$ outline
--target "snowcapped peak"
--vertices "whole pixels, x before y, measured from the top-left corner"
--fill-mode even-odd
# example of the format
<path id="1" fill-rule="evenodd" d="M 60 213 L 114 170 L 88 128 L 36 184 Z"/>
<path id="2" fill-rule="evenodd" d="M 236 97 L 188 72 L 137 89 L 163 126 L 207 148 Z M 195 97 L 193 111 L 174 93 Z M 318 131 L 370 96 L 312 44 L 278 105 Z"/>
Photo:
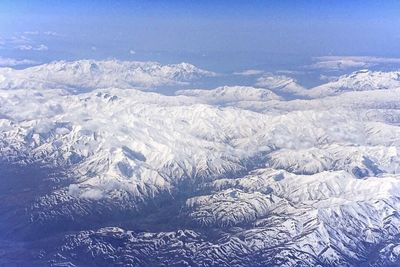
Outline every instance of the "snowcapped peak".
<path id="1" fill-rule="evenodd" d="M 131 88 L 135 87 L 143 89 L 148 89 L 155 86 L 176 85 L 182 85 L 193 79 L 216 75 L 215 73 L 198 68 L 193 65 L 186 63 L 163 65 L 156 62 L 123 61 L 115 60 L 101 60 L 101 61 L 86 59 L 88 60 L 68 61 L 55 61 L 50 63 L 19 70 L 0 68 L 0 89 L 14 89 L 21 88 L 33 89 L 60 88 L 79 92 L 102 88 L 114 87 L 119 88 Z"/>
<path id="2" fill-rule="evenodd" d="M 231 105 L 235 103 L 241 102 L 256 101 L 261 101 L 278 100 L 281 98 L 271 91 L 266 89 L 252 87 L 246 86 L 223 86 L 215 89 L 207 90 L 202 89 L 180 90 L 176 92 L 176 95 L 179 95 L 192 97 L 203 103 L 223 105 Z"/>
<path id="3" fill-rule="evenodd" d="M 307 94 L 311 97 L 315 98 L 333 95 L 351 91 L 360 91 L 381 90 L 385 90 L 394 89 L 400 87 L 400 72 L 396 71 L 387 72 L 377 71 L 372 71 L 367 69 L 363 69 L 354 72 L 350 74 L 343 75 L 338 78 L 334 81 L 315 87 L 307 91 Z"/>
<path id="4" fill-rule="evenodd" d="M 263 75 L 258 81 L 260 85 L 263 85 L 270 88 L 280 88 L 288 85 L 289 84 L 294 83 L 297 81 L 296 80 L 290 77 L 283 75 Z"/>
<path id="5" fill-rule="evenodd" d="M 284 96 L 289 96 L 300 95 L 304 93 L 305 88 L 298 84 L 297 81 L 293 78 L 289 77 L 285 75 L 271 75 L 267 74 L 257 79 L 257 86 L 263 87 L 273 91 L 277 94 L 286 97 Z"/>

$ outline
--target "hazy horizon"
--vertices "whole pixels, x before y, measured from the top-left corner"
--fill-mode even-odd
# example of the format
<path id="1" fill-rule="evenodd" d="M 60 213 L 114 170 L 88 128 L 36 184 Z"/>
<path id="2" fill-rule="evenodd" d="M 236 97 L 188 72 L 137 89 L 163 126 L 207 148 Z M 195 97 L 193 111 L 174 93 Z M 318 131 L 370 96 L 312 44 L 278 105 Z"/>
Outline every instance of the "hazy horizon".
<path id="1" fill-rule="evenodd" d="M 86 58 L 97 59 L 105 59 L 114 58 L 123 60 L 156 61 L 163 63 L 189 62 L 216 71 L 225 72 L 256 68 L 271 71 L 294 69 L 311 64 L 314 57 L 327 56 L 353 56 L 400 57 L 400 2 L 396 1 L 218 1 L 108 1 L 7 1 L 0 2 L 0 56 L 8 58 L 33 60 L 42 63 L 61 59 L 74 60 Z"/>

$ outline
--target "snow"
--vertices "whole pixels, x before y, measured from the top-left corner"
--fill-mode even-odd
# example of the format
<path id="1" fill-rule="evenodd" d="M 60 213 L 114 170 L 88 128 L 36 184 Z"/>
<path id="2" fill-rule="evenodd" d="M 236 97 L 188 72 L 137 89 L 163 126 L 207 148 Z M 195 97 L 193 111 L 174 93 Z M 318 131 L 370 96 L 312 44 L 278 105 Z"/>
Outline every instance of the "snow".
<path id="1" fill-rule="evenodd" d="M 54 88 L 65 89 L 76 92 L 91 90 L 97 88 L 117 87 L 122 88 L 139 87 L 147 91 L 150 87 L 166 85 L 184 85 L 189 81 L 200 77 L 215 76 L 216 74 L 212 72 L 200 69 L 188 63 L 165 65 L 155 62 L 142 62 L 110 60 L 99 61 L 91 60 L 81 60 L 77 61 L 57 61 L 20 70 L 16 70 L 9 68 L 0 68 L 0 89 L 39 89 Z"/>
<path id="2" fill-rule="evenodd" d="M 198 102 L 214 105 L 236 106 L 238 102 L 259 101 L 279 100 L 281 98 L 271 91 L 266 89 L 242 86 L 225 86 L 214 89 L 209 90 L 199 89 L 183 90 L 179 90 L 174 94 L 187 96 L 195 98 Z"/>
<path id="3" fill-rule="evenodd" d="M 1 69 L 0 90 L 0 156 L 27 165 L 39 162 L 67 168 L 71 182 L 66 187 L 55 190 L 38 201 L 43 220 L 51 220 L 55 210 L 69 213 L 70 217 L 85 216 L 91 212 L 86 203 L 112 203 L 128 209 L 166 195 L 177 198 L 176 204 L 181 221 L 203 230 L 226 230 L 226 236 L 218 240 L 206 241 L 204 235 L 190 229 L 154 233 L 150 232 L 137 233 L 119 228 L 103 228 L 95 231 L 84 231 L 72 236 L 63 249 L 72 252 L 82 246 L 105 257 L 115 251 L 113 245 L 95 238 L 110 235 L 125 242 L 116 258 L 127 259 L 139 246 L 153 256 L 167 257 L 169 247 L 175 247 L 186 263 L 207 263 L 207 259 L 222 266 L 234 257 L 239 266 L 249 264 L 248 258 L 257 255 L 261 265 L 292 266 L 300 262 L 310 266 L 322 263 L 346 266 L 364 260 L 372 249 L 364 244 L 382 245 L 381 255 L 390 255 L 392 263 L 397 261 L 399 250 L 393 238 L 399 235 L 400 161 L 400 100 L 399 77 L 396 72 L 359 71 L 309 90 L 297 86 L 294 80 L 283 77 L 277 80 L 263 77 L 263 88 L 236 86 L 225 86 L 210 90 L 178 90 L 174 96 L 143 91 L 143 87 L 161 84 L 177 84 L 205 75 L 213 75 L 188 64 L 166 65 L 147 63 L 87 60 L 75 62 L 56 62 L 23 70 Z M 284 100 L 281 92 L 297 94 L 309 99 Z M 144 259 L 134 254 L 139 264 Z"/>
<path id="4" fill-rule="evenodd" d="M 390 72 L 374 71 L 364 70 L 360 70 L 352 73 L 352 74 L 340 76 L 337 80 L 315 87 L 311 89 L 305 94 L 313 98 L 317 98 L 325 96 L 333 95 L 351 91 L 358 91 L 381 90 L 387 90 L 394 89 L 400 87 L 400 72 L 394 71 Z"/>
<path id="5" fill-rule="evenodd" d="M 73 165 L 80 174 L 95 173 L 86 183 L 106 191 L 113 191 L 116 183 L 138 195 L 135 185 L 151 190 L 147 194 L 170 188 L 173 177 L 178 180 L 185 176 L 213 177 L 246 170 L 255 157 L 257 162 L 297 172 L 316 172 L 331 168 L 351 170 L 356 167 L 369 174 L 381 169 L 395 173 L 394 167 L 398 162 L 397 157 L 387 153 L 387 146 L 396 156 L 400 133 L 399 127 L 383 124 L 375 126 L 369 122 L 359 121 L 352 111 L 341 110 L 336 113 L 311 110 L 293 111 L 286 114 L 264 114 L 230 107 L 220 108 L 189 101 L 185 98 L 141 92 L 136 90 L 105 89 L 77 95 L 66 94 L 62 91 L 44 90 L 38 92 L 22 90 L 2 91 L 0 95 L 1 113 L 6 119 L 2 119 L 2 134 L 4 146 L 14 154 L 21 153 L 20 148 L 24 146 L 31 157 L 40 160 L 52 158 L 61 163 L 73 163 L 77 157 L 80 161 Z M 314 149 L 316 161 L 303 162 L 296 151 Z M 317 159 L 324 154 L 327 162 L 321 165 Z M 365 164 L 365 159 L 372 163 Z M 342 158 L 347 159 L 341 163 Z"/>
<path id="6" fill-rule="evenodd" d="M 257 79 L 257 81 L 256 85 L 273 91 L 279 95 L 285 96 L 292 95 L 301 95 L 305 93 L 304 90 L 306 90 L 305 88 L 298 84 L 296 80 L 290 77 L 283 75 L 272 75 L 266 74 Z"/>

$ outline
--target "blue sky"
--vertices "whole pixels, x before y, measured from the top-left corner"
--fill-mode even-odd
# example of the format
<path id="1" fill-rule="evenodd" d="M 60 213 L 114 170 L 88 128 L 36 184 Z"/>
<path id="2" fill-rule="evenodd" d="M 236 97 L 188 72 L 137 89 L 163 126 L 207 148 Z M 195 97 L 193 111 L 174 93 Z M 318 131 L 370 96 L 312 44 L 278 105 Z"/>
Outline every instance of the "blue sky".
<path id="1" fill-rule="evenodd" d="M 17 1 L 2 0 L 0 4 L 0 56 L 33 60 L 42 62 L 57 59 L 102 58 L 114 58 L 134 60 L 155 60 L 167 63 L 171 62 L 188 61 L 206 67 L 228 70 L 251 68 L 286 69 L 292 66 L 306 64 L 312 57 L 329 55 L 398 57 L 400 52 L 400 1 L 231 1 L 84 1 Z"/>

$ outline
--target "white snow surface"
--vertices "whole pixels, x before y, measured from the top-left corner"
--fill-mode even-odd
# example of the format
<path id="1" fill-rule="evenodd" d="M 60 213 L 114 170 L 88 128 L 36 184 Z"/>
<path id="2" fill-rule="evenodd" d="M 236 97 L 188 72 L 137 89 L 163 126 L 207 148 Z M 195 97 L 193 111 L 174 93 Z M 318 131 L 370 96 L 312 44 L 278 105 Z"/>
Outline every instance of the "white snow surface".
<path id="1" fill-rule="evenodd" d="M 371 98 L 366 97 L 368 92 L 354 92 L 332 97 L 310 100 L 283 101 L 271 91 L 250 87 L 221 87 L 214 90 L 192 90 L 178 91 L 176 96 L 168 96 L 136 90 L 106 89 L 96 89 L 87 93 L 73 94 L 61 89 L 10 89 L 0 91 L 0 127 L 2 155 L 16 158 L 24 152 L 32 160 L 50 161 L 59 164 L 70 164 L 80 178 L 70 189 L 73 194 L 94 198 L 109 197 L 122 189 L 140 197 L 154 196 L 158 192 L 171 189 L 182 179 L 215 178 L 229 174 L 233 175 L 260 166 L 267 166 L 300 174 L 311 174 L 332 170 L 344 170 L 358 177 L 373 176 L 383 173 L 397 173 L 399 164 L 398 149 L 400 142 L 400 129 L 396 124 L 399 118 L 380 112 L 382 108 L 398 110 L 391 103 L 400 103 L 400 94 L 398 89 L 391 90 L 392 94 L 382 91 L 374 91 Z M 80 67 L 82 62 L 68 63 Z M 47 69 L 48 65 L 36 67 Z"/>
<path id="2" fill-rule="evenodd" d="M 360 91 L 381 90 L 385 90 L 397 88 L 400 86 L 400 72 L 396 71 L 386 72 L 380 71 L 360 70 L 352 73 L 352 74 L 340 76 L 337 80 L 312 88 L 307 91 L 306 95 L 315 98 L 338 94 L 351 91 Z"/>
<path id="3" fill-rule="evenodd" d="M 298 84 L 296 80 L 292 78 L 285 75 L 275 75 L 265 74 L 257 79 L 257 81 L 256 85 L 260 87 L 269 89 L 280 95 L 301 95 L 305 94 L 305 92 L 306 88 Z"/>
<path id="4" fill-rule="evenodd" d="M 349 74 L 345 74 L 336 78 L 331 81 L 312 88 L 306 88 L 297 83 L 296 79 L 283 75 L 277 75 L 265 74 L 257 79 L 256 85 L 262 88 L 271 90 L 277 94 L 283 96 L 289 96 L 297 98 L 315 99 L 342 94 L 348 92 L 361 91 L 388 90 L 395 89 L 400 87 L 400 71 L 373 71 L 366 69 L 362 69 Z"/>
<path id="5" fill-rule="evenodd" d="M 209 90 L 201 89 L 179 90 L 174 94 L 178 95 L 182 95 L 196 98 L 200 102 L 213 105 L 228 105 L 233 106 L 237 105 L 241 102 L 248 102 L 259 101 L 263 102 L 271 100 L 280 100 L 281 98 L 270 90 L 259 88 L 244 86 L 224 86 Z"/>
<path id="6" fill-rule="evenodd" d="M 155 62 L 144 62 L 130 61 L 108 60 L 101 61 L 91 60 L 80 60 L 76 61 L 56 61 L 49 63 L 20 70 L 16 70 L 11 68 L 0 68 L 0 89 L 47 89 L 51 88 L 66 89 L 76 92 L 92 90 L 98 88 L 106 88 L 110 87 L 125 88 L 139 87 L 144 90 L 157 86 L 185 85 L 191 80 L 209 76 L 215 76 L 216 74 L 212 72 L 200 69 L 190 64 L 185 63 L 165 65 Z"/>
<path id="7" fill-rule="evenodd" d="M 310 90 L 307 94 L 314 99 L 285 101 L 269 90 L 250 87 L 220 87 L 213 90 L 183 90 L 171 96 L 129 88 L 130 81 L 122 81 L 122 74 L 109 73 L 111 79 L 91 79 L 83 69 L 111 64 L 109 71 L 123 63 L 81 61 L 73 63 L 60 62 L 19 71 L 2 69 L 0 96 L 0 149 L 2 157 L 22 163 L 42 162 L 68 167 L 73 181 L 66 190 L 70 198 L 95 200 L 118 199 L 127 194 L 141 200 L 154 199 L 162 193 L 174 194 L 190 186 L 191 194 L 181 207 L 188 220 L 201 227 L 233 227 L 231 239 L 215 250 L 219 252 L 227 248 L 242 253 L 255 253 L 268 249 L 280 247 L 308 255 L 307 264 L 323 262 L 335 265 L 350 266 L 348 259 L 361 260 L 368 249 L 365 244 L 378 244 L 400 234 L 400 201 L 400 94 L 398 73 L 360 71 Z M 176 81 L 176 67 L 146 64 L 137 68 L 149 68 L 166 79 Z M 118 88 L 95 89 L 77 94 L 71 93 L 67 81 L 72 77 L 71 83 L 94 87 L 122 86 Z M 23 83 L 13 83 L 8 81 L 22 81 L 19 75 L 25 71 L 51 77 L 44 82 L 32 82 L 25 76 Z M 198 74 L 198 69 L 185 65 L 177 72 L 184 77 Z M 48 74 L 49 66 L 57 66 L 61 74 Z M 71 66 L 78 66 L 79 72 L 70 74 Z M 382 251 L 390 251 L 392 247 L 382 247 Z M 294 262 L 289 262 L 287 266 L 295 266 Z M 60 82 L 54 77 L 63 77 Z"/>

